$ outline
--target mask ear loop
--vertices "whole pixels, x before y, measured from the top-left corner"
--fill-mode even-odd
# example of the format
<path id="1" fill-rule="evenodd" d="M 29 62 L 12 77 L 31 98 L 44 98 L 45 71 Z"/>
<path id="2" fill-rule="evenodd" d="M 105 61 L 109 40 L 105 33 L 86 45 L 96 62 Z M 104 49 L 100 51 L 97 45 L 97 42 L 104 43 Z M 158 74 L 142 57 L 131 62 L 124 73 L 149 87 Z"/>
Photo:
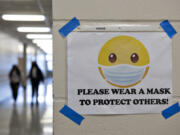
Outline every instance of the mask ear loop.
<path id="1" fill-rule="evenodd" d="M 147 66 L 144 74 L 142 78 L 143 79 L 144 79 L 148 72 L 150 67 L 148 65 L 148 68 Z"/>

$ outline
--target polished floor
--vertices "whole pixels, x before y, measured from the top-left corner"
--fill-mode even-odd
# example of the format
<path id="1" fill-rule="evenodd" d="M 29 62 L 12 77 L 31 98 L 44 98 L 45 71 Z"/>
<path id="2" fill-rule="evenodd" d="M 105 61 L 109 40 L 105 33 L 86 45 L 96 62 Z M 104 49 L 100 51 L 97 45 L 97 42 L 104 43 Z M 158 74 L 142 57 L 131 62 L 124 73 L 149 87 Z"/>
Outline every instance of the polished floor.
<path id="1" fill-rule="evenodd" d="M 23 88 L 19 88 L 19 94 L 18 99 L 16 104 L 15 104 L 10 96 L 11 92 L 9 86 L 7 85 L 2 86 L 0 92 L 1 98 L 2 99 L 3 95 L 6 96 L 2 101 L 1 99 L 0 101 L 0 135 L 51 135 L 53 134 L 52 123 L 52 81 L 51 79 L 47 79 L 44 84 L 40 84 L 39 95 L 39 99 L 38 97 L 39 104 L 37 105 L 36 103 L 32 105 L 31 104 L 32 99 L 31 98 L 31 87 L 32 86 L 28 85 L 25 94 Z"/>

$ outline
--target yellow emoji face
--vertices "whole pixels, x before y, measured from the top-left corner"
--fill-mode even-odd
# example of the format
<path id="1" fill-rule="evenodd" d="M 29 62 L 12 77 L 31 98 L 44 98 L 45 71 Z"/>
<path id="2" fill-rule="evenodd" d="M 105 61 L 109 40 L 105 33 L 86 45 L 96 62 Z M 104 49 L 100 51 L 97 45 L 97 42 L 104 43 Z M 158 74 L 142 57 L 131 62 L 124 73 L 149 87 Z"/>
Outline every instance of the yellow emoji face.
<path id="1" fill-rule="evenodd" d="M 146 75 L 149 69 L 149 63 L 150 61 L 148 52 L 144 45 L 141 42 L 134 38 L 129 36 L 119 36 L 113 38 L 106 42 L 102 48 L 101 49 L 98 58 L 98 62 L 99 66 L 98 68 L 102 77 L 110 84 L 114 86 L 123 88 L 130 87 L 131 87 L 141 82 L 141 81 Z"/>

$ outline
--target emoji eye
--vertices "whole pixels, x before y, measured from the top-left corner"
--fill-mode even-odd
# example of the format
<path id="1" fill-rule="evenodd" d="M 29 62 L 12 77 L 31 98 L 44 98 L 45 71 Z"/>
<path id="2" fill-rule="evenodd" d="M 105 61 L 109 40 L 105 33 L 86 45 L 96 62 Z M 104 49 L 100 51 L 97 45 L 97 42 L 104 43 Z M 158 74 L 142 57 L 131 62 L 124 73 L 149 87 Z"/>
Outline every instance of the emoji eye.
<path id="1" fill-rule="evenodd" d="M 134 64 L 135 63 L 139 60 L 139 58 L 138 54 L 134 53 L 131 55 L 131 60 Z"/>
<path id="2" fill-rule="evenodd" d="M 109 60 L 112 64 L 113 63 L 117 60 L 117 56 L 113 53 L 112 52 L 109 56 Z"/>

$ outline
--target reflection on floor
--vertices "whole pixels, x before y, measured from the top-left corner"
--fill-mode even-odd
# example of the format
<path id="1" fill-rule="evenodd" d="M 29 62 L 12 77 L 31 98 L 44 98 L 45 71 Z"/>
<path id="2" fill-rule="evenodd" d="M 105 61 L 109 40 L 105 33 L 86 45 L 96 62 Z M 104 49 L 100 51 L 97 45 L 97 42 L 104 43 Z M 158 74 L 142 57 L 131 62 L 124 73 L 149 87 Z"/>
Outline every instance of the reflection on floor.
<path id="1" fill-rule="evenodd" d="M 16 104 L 13 104 L 13 102 L 12 98 L 8 98 L 1 103 L 0 104 L 0 135 L 53 135 L 52 126 L 52 81 L 53 80 L 49 79 L 45 81 L 45 84 L 41 84 L 40 87 L 39 92 L 39 96 L 38 101 L 39 99 L 39 105 L 34 104 L 32 107 L 31 102 L 31 87 L 29 84 L 27 87 L 26 93 L 24 96 L 24 92 L 22 88 L 19 89 L 19 94 L 18 99 Z M 10 89 L 6 90 L 9 91 L 9 90 Z"/>

